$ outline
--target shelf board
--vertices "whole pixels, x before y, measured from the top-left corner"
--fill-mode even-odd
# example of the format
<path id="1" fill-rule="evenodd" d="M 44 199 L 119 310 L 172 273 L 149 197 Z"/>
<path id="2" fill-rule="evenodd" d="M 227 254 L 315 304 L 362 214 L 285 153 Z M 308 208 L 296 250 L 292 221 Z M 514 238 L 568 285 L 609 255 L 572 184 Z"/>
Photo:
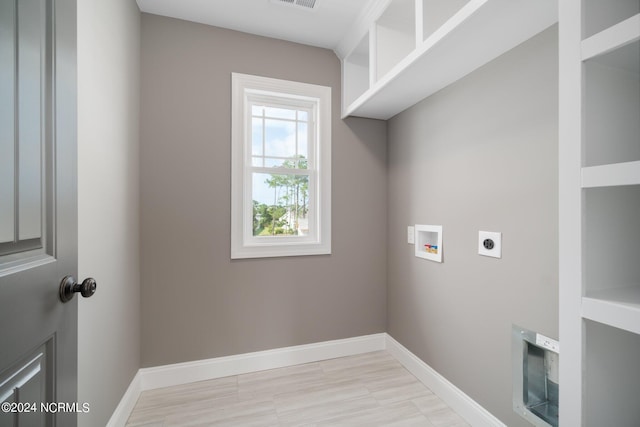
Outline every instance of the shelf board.
<path id="1" fill-rule="evenodd" d="M 582 168 L 582 188 L 588 188 L 633 185 L 640 185 L 640 161 L 627 162 Z"/>
<path id="2" fill-rule="evenodd" d="M 591 292 L 586 296 L 582 298 L 582 317 L 605 324 L 637 334 L 640 334 L 640 286 L 635 287 L 621 288 Z"/>
<path id="3" fill-rule="evenodd" d="M 581 48 L 583 61 L 602 55 L 640 39 L 640 13 L 592 36 L 582 41 Z"/>
<path id="4" fill-rule="evenodd" d="M 343 117 L 356 116 L 386 120 L 406 109 L 432 94 L 451 84 L 549 27 L 557 22 L 557 0 L 472 0 L 438 30 L 431 35 L 390 71 L 348 106 L 343 106 Z"/>

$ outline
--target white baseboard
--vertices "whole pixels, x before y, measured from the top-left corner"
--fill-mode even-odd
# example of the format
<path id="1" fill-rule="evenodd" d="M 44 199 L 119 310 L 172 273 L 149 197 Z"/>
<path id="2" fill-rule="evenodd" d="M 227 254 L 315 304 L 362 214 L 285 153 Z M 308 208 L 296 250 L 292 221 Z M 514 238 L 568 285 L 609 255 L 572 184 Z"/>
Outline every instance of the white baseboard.
<path id="1" fill-rule="evenodd" d="M 507 426 L 441 375 L 419 358 L 387 334 L 386 337 L 386 350 L 392 355 L 410 372 L 444 401 L 449 406 L 469 423 L 472 427 L 505 427 Z"/>
<path id="2" fill-rule="evenodd" d="M 140 369 L 135 376 L 109 421 L 106 427 L 123 427 L 135 405 L 141 392 L 147 390 L 272 369 L 383 350 L 387 350 L 410 372 L 474 427 L 506 427 L 503 423 L 386 333 L 371 335 L 263 351 L 197 361 Z"/>
<path id="3" fill-rule="evenodd" d="M 140 369 L 143 390 L 177 385 L 247 373 L 290 366 L 375 351 L 385 350 L 386 333 L 371 335 L 283 348 L 190 362 Z"/>
<path id="4" fill-rule="evenodd" d="M 142 385 L 140 372 L 138 371 L 126 391 L 107 424 L 106 427 L 124 427 L 135 405 L 142 390 Z"/>

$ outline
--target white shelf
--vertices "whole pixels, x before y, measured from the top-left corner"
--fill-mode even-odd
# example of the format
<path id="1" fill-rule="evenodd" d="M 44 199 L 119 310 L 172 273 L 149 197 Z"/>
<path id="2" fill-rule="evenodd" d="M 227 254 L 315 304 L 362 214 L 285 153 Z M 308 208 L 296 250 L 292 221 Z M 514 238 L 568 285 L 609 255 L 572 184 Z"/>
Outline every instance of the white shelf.
<path id="1" fill-rule="evenodd" d="M 557 0 L 471 0 L 395 65 L 377 80 L 359 97 L 349 104 L 343 104 L 343 117 L 356 116 L 386 120 L 463 77 L 542 31 L 557 22 Z M 415 38 L 419 40 L 424 36 L 424 25 L 417 25 Z M 423 21 L 425 12 L 422 8 L 416 12 L 419 21 Z M 371 58 L 371 63 L 377 64 L 377 58 Z M 421 6 L 428 7 L 427 2 Z"/>
<path id="2" fill-rule="evenodd" d="M 640 334 L 640 286 L 635 287 L 622 288 L 603 290 L 591 292 L 586 296 L 582 298 L 582 317 L 637 334 Z"/>
<path id="3" fill-rule="evenodd" d="M 619 163 L 598 166 L 586 167 L 582 168 L 582 188 L 589 188 L 615 186 L 640 185 L 640 161 L 635 161 L 631 162 Z"/>
<path id="4" fill-rule="evenodd" d="M 640 14 L 636 15 L 621 22 L 582 41 L 581 51 L 583 61 L 606 53 L 619 48 L 640 39 Z"/>

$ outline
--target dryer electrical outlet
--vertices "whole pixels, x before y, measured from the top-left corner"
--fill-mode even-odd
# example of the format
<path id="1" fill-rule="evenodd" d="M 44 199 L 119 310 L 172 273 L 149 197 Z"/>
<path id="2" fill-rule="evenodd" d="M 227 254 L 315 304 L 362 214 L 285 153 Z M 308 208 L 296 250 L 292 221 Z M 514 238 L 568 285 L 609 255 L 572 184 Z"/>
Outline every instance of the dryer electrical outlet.
<path id="1" fill-rule="evenodd" d="M 478 251 L 479 255 L 487 256 L 490 257 L 501 258 L 501 232 L 497 232 L 479 231 L 478 247 Z"/>

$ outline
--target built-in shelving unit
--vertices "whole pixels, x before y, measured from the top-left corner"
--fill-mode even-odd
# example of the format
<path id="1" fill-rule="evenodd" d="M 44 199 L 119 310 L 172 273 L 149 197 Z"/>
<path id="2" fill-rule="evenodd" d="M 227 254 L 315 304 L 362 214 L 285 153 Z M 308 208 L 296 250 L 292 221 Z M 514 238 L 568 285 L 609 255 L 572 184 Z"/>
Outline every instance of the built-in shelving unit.
<path id="1" fill-rule="evenodd" d="M 557 0 L 379 0 L 336 50 L 343 63 L 343 95 L 342 115 L 387 119 L 461 78 L 557 22 Z"/>
<path id="2" fill-rule="evenodd" d="M 640 0 L 567 0 L 560 3 L 560 310 L 560 340 L 563 346 L 563 362 L 560 375 L 562 424 L 579 426 L 636 425 L 640 417 L 640 373 L 637 356 L 640 352 L 640 200 Z"/>

